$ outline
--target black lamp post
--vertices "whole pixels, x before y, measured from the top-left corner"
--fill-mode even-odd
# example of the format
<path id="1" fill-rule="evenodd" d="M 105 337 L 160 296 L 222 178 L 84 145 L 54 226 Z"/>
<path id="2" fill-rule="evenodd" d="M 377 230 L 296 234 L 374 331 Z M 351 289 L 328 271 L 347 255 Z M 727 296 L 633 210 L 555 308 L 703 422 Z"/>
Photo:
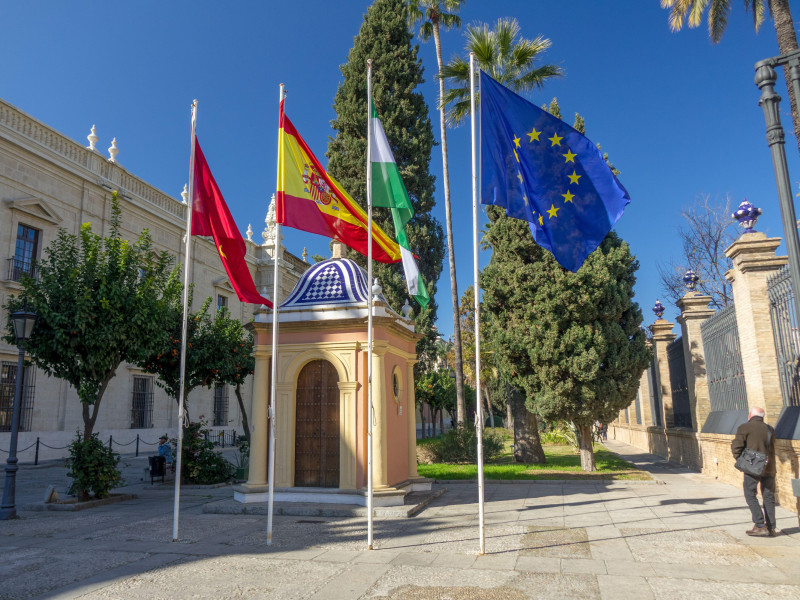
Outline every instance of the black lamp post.
<path id="1" fill-rule="evenodd" d="M 15 485 L 16 473 L 18 469 L 16 453 L 22 398 L 22 386 L 24 362 L 25 346 L 30 337 L 37 319 L 37 314 L 24 309 L 11 314 L 19 355 L 16 376 L 15 391 L 12 416 L 10 446 L 5 471 L 5 481 L 2 502 L 0 509 L 0 520 L 5 520 L 16 518 L 15 499 Z"/>

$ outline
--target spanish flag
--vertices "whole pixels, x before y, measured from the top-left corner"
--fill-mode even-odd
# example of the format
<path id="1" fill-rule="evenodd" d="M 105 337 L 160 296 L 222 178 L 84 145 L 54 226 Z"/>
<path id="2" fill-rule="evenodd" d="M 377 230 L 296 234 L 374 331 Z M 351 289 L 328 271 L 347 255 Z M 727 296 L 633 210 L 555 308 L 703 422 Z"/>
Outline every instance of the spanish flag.
<path id="1" fill-rule="evenodd" d="M 279 115 L 278 189 L 277 195 L 276 220 L 280 224 L 335 239 L 364 255 L 368 254 L 367 238 L 368 232 L 367 215 L 358 205 L 324 169 L 295 128 L 284 112 L 284 104 L 281 100 Z M 384 263 L 395 263 L 401 260 L 400 246 L 374 223 L 372 227 L 373 245 L 373 260 Z"/>
<path id="2" fill-rule="evenodd" d="M 258 293 L 245 259 L 246 245 L 211 172 L 197 139 L 195 137 L 194 178 L 193 187 L 191 235 L 212 236 L 223 265 L 231 283 L 240 301 L 255 304 L 263 304 L 271 308 L 274 304 Z"/>

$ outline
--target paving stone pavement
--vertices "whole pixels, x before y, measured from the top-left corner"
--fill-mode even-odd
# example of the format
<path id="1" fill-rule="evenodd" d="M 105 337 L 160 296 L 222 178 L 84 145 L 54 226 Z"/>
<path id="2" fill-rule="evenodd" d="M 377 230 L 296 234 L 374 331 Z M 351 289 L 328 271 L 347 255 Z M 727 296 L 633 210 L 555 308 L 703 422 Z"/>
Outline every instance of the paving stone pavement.
<path id="1" fill-rule="evenodd" d="M 577 598 L 625 599 L 738 598 L 769 596 L 771 600 L 800 599 L 800 532 L 796 513 L 778 508 L 778 525 L 786 534 L 773 538 L 750 538 L 744 533 L 751 525 L 741 490 L 610 440 L 607 447 L 652 473 L 654 482 L 623 481 L 486 483 L 486 554 L 479 555 L 476 483 L 446 484 L 447 491 L 414 518 L 376 518 L 374 550 L 366 550 L 365 518 L 275 516 L 273 545 L 266 546 L 266 517 L 259 515 L 206 514 L 202 506 L 231 498 L 231 488 L 182 489 L 179 541 L 172 543 L 172 486 L 140 482 L 147 459 L 124 457 L 127 485 L 116 491 L 137 494 L 137 499 L 78 512 L 20 511 L 20 519 L 0 522 L 0 600 L 30 598 L 136 599 L 229 598 L 314 599 L 511 600 Z M 17 506 L 24 507 L 40 501 L 49 483 L 63 493 L 67 486 L 64 465 L 53 463 L 36 467 L 22 465 L 17 477 Z"/>

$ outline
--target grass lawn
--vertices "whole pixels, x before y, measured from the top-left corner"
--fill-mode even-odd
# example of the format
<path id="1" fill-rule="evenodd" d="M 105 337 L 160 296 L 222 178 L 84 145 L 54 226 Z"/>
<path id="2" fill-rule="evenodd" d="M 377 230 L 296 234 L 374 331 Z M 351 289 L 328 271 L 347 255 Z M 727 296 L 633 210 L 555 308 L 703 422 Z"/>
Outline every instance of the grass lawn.
<path id="1" fill-rule="evenodd" d="M 508 444 L 501 456 L 484 464 L 485 479 L 522 480 L 552 480 L 573 479 L 596 480 L 651 480 L 650 476 L 607 450 L 599 444 L 595 444 L 594 452 L 597 471 L 589 473 L 583 472 L 580 465 L 580 456 L 575 454 L 572 446 L 564 445 L 543 445 L 546 457 L 546 465 L 522 464 L 513 462 L 513 454 Z M 477 465 L 473 464 L 418 464 L 418 472 L 420 476 L 441 480 L 465 480 L 477 478 Z"/>

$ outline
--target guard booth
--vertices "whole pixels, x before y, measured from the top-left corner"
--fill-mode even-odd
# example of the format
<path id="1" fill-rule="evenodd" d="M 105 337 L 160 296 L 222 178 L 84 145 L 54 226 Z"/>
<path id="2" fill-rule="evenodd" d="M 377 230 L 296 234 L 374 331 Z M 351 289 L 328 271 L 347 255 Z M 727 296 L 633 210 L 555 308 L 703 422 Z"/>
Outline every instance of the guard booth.
<path id="1" fill-rule="evenodd" d="M 275 501 L 366 504 L 368 424 L 367 419 L 367 324 L 370 289 L 365 271 L 351 260 L 339 257 L 320 262 L 309 268 L 279 308 L 276 420 Z M 373 485 L 375 506 L 402 505 L 407 492 L 430 489 L 430 481 L 417 476 L 414 383 L 415 345 L 420 336 L 415 333 L 412 320 L 395 312 L 379 294 L 373 308 Z M 233 489 L 237 502 L 267 502 L 268 409 L 270 390 L 272 311 L 262 307 L 248 326 L 255 336 L 255 364 L 249 480 Z"/>

